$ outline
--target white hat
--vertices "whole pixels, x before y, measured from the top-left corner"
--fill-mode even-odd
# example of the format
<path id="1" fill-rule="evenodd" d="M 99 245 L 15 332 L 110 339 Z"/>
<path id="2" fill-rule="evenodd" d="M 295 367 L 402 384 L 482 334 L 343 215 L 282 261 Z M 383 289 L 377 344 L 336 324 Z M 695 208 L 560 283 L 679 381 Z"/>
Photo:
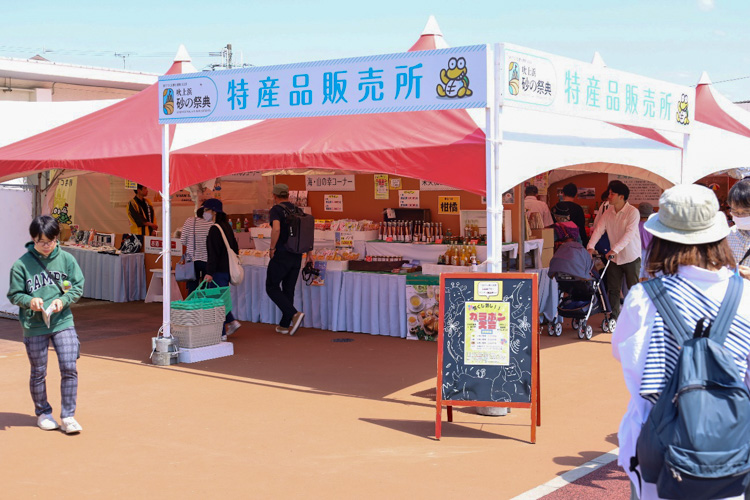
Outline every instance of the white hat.
<path id="1" fill-rule="evenodd" d="M 705 244 L 722 240 L 729 234 L 729 227 L 725 215 L 719 211 L 719 204 L 715 194 L 709 189 L 700 185 L 682 184 L 666 190 L 661 196 L 659 202 L 659 212 L 652 215 L 644 224 L 644 228 L 650 233 L 664 240 L 689 245 Z"/>

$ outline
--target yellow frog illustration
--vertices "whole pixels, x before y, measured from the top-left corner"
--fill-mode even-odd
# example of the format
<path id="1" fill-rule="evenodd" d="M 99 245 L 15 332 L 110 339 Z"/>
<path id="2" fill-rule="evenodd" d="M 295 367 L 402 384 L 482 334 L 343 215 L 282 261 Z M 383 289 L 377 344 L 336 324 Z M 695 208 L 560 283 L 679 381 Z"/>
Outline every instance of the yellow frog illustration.
<path id="1" fill-rule="evenodd" d="M 470 96 L 474 93 L 469 88 L 469 80 L 467 76 L 466 60 L 461 56 L 460 58 L 450 58 L 448 65 L 448 69 L 442 69 L 440 75 L 442 83 L 437 85 L 437 94 L 442 97 L 456 97 L 460 98 Z"/>
<path id="2" fill-rule="evenodd" d="M 689 125 L 690 121 L 689 120 L 688 97 L 686 94 L 682 94 L 680 101 L 678 103 L 678 109 L 676 115 L 677 122 L 684 125 Z"/>

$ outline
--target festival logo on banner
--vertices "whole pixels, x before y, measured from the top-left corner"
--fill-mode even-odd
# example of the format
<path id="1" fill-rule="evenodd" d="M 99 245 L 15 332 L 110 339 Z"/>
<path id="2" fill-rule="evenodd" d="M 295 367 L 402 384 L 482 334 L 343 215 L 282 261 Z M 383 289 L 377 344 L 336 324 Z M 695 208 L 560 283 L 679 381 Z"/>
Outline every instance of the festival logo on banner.
<path id="1" fill-rule="evenodd" d="M 440 79 L 442 83 L 438 84 L 436 90 L 439 97 L 460 98 L 471 96 L 473 92 L 469 87 L 469 79 L 467 75 L 468 71 L 465 58 L 461 57 L 457 58 L 451 57 L 448 62 L 448 68 L 441 69 L 440 74 Z"/>

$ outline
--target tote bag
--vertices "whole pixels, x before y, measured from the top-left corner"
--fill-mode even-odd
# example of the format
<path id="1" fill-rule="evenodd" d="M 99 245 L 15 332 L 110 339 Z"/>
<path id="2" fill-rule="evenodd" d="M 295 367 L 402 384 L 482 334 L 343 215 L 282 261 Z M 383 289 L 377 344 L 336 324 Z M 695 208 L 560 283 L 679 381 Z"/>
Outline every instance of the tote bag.
<path id="1" fill-rule="evenodd" d="M 227 250 L 229 265 L 229 273 L 230 277 L 229 281 L 231 285 L 238 285 L 244 280 L 244 269 L 241 264 L 240 258 L 230 246 L 222 228 L 218 224 L 214 224 L 220 230 Z"/>

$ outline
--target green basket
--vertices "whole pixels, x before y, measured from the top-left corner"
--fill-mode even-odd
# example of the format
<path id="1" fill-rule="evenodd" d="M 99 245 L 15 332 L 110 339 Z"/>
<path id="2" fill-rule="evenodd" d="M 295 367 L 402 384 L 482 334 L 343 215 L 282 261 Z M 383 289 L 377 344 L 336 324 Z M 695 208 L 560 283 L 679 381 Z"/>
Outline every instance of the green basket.
<path id="1" fill-rule="evenodd" d="M 186 298 L 185 302 L 189 302 L 198 299 L 216 299 L 221 300 L 225 308 L 225 313 L 228 314 L 232 309 L 232 304 L 230 291 L 230 287 L 220 287 L 214 283 L 215 287 L 211 288 L 208 287 L 209 282 L 204 281 Z"/>

